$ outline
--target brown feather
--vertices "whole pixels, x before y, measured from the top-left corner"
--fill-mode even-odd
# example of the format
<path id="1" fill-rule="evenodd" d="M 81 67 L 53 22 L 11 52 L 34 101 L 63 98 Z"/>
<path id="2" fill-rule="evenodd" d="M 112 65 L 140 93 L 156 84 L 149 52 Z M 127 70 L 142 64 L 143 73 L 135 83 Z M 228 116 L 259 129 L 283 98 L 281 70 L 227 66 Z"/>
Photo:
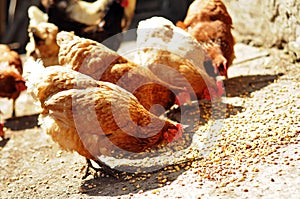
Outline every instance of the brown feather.
<path id="1" fill-rule="evenodd" d="M 171 107 L 175 102 L 175 94 L 185 91 L 180 87 L 173 86 L 161 80 L 147 68 L 139 66 L 123 57 L 99 43 L 87 39 L 81 38 L 66 32 L 60 32 L 57 38 L 60 46 L 59 59 L 60 64 L 65 65 L 69 65 L 72 69 L 90 76 L 98 80 L 110 82 L 118 85 L 135 95 L 145 108 L 149 110 L 154 104 L 158 104 L 167 109 Z M 152 112 L 156 114 L 161 114 L 162 110 L 153 107 Z M 160 91 L 160 96 L 155 92 Z"/>
<path id="2" fill-rule="evenodd" d="M 206 51 L 208 55 L 212 60 L 214 66 L 218 68 L 222 75 L 225 75 L 227 78 L 227 69 L 232 63 L 235 57 L 234 52 L 234 47 L 235 41 L 233 36 L 231 30 L 233 26 L 231 16 L 230 16 L 224 3 L 220 0 L 195 0 L 190 6 L 187 13 L 186 17 L 183 22 L 177 22 L 177 26 L 184 29 L 197 39 L 203 46 Z"/>

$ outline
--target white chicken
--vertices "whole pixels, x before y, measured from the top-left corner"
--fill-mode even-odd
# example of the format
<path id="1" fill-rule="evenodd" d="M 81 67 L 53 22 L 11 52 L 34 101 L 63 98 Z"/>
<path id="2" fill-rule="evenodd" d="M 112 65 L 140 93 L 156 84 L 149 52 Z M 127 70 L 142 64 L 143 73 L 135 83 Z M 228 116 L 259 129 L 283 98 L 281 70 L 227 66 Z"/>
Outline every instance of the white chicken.
<path id="1" fill-rule="evenodd" d="M 59 31 L 58 27 L 52 23 L 48 23 L 48 15 L 44 13 L 35 6 L 31 6 L 28 10 L 29 20 L 30 18 L 28 29 L 29 41 L 26 47 L 26 52 L 27 56 L 31 56 L 35 59 L 41 59 L 46 67 L 47 66 L 54 65 L 58 64 L 58 55 L 59 47 L 56 42 L 56 36 Z"/>
<path id="2" fill-rule="evenodd" d="M 172 85 L 188 89 L 191 95 L 196 95 L 197 99 L 210 99 L 214 97 L 220 97 L 223 93 L 222 82 L 217 82 L 211 77 L 207 73 L 203 65 L 205 57 L 205 53 L 201 45 L 188 33 L 177 27 L 170 21 L 162 17 L 153 17 L 149 19 L 141 21 L 138 26 L 137 33 L 137 51 L 135 58 L 135 62 L 141 65 L 146 66 L 156 75 L 164 81 Z"/>

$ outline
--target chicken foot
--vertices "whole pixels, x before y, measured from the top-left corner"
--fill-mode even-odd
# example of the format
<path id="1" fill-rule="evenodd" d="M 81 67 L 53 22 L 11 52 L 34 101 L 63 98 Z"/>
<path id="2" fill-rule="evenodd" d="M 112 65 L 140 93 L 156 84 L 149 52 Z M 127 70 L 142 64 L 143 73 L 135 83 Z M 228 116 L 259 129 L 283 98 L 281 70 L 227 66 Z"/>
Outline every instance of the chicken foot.
<path id="1" fill-rule="evenodd" d="M 95 168 L 92 164 L 91 160 L 90 159 L 86 159 L 87 163 L 87 166 L 85 174 L 82 178 L 83 179 L 87 178 L 91 173 L 91 169 L 93 169 L 96 173 L 94 175 L 94 177 L 97 177 L 97 173 L 100 172 L 107 175 L 118 179 L 121 172 L 117 170 L 111 168 L 103 162 L 99 160 L 92 160 L 95 162 L 101 167 L 99 168 Z"/>

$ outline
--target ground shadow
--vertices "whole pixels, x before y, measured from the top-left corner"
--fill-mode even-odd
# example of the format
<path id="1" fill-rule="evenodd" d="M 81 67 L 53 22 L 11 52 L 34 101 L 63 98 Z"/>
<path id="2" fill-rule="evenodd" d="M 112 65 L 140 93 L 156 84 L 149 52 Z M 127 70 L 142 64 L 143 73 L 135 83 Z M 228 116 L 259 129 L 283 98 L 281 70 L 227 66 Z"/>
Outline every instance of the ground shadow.
<path id="1" fill-rule="evenodd" d="M 188 122 L 188 125 L 193 124 L 192 126 L 199 127 L 199 125 L 203 125 L 212 119 L 224 119 L 236 114 L 240 112 L 243 108 L 243 107 L 221 102 L 214 102 L 207 100 L 203 100 L 199 101 L 194 101 L 190 104 L 184 104 L 183 106 L 174 108 L 170 110 L 165 115 L 172 120 L 179 122 L 182 122 L 183 117 L 192 123 Z M 226 97 L 239 97 L 244 96 L 248 97 L 251 93 L 264 87 L 272 83 L 281 76 L 284 74 L 278 74 L 276 75 L 259 75 L 243 76 L 231 78 L 223 81 L 224 83 Z M 197 115 L 198 123 L 194 124 L 193 117 L 194 119 Z"/>
<path id="2" fill-rule="evenodd" d="M 260 75 L 242 76 L 231 78 L 223 81 L 227 97 L 249 96 L 251 92 L 253 92 L 262 89 L 262 88 L 267 86 L 271 83 L 272 83 L 281 76 L 284 74 L 277 74 L 275 75 Z"/>
<path id="3" fill-rule="evenodd" d="M 199 127 L 199 125 L 203 125 L 212 119 L 223 119 L 227 118 L 231 115 L 235 115 L 240 112 L 243 108 L 244 107 L 238 106 L 234 106 L 234 105 L 221 102 L 213 102 L 206 100 L 203 100 L 199 101 L 193 101 L 192 104 L 185 104 L 181 107 L 174 108 L 167 112 L 167 117 L 173 120 L 178 122 L 182 122 L 182 118 L 185 118 L 185 121 L 190 121 L 187 125 L 195 127 Z M 192 123 L 194 122 L 196 117 L 197 117 L 197 123 Z"/>
<path id="4" fill-rule="evenodd" d="M 38 126 L 38 118 L 39 114 L 33 114 L 35 115 L 30 115 L 22 116 L 6 119 L 4 125 L 7 129 L 8 128 L 12 130 L 23 130 L 32 128 L 36 126 Z"/>
<path id="5" fill-rule="evenodd" d="M 80 188 L 80 192 L 92 196 L 119 196 L 128 194 L 132 193 L 132 194 L 140 192 L 142 190 L 143 192 L 155 189 L 164 186 L 173 182 L 180 175 L 184 172 L 186 167 L 190 165 L 190 162 L 189 162 L 176 165 L 168 166 L 162 169 L 149 173 L 133 175 L 129 174 L 123 176 L 118 179 L 111 177 L 100 177 L 87 180 L 84 180 Z"/>

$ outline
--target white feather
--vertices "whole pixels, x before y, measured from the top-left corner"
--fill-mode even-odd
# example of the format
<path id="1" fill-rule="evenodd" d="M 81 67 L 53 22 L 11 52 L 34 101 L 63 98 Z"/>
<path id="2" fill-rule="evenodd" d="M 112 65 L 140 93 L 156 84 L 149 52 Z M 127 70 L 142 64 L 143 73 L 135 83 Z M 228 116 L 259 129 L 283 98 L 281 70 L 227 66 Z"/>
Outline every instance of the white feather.
<path id="1" fill-rule="evenodd" d="M 205 54 L 203 49 L 199 43 L 188 33 L 180 28 L 176 27 L 172 22 L 162 17 L 153 17 L 139 22 L 137 30 L 137 47 L 138 53 L 136 54 L 135 61 L 140 64 L 145 66 L 151 64 L 153 60 L 153 55 L 157 56 L 157 51 L 167 51 L 175 55 L 179 55 L 184 59 L 186 59 L 193 63 L 193 65 L 198 67 L 204 69 L 203 62 Z M 147 51 L 144 50 L 147 49 Z"/>

